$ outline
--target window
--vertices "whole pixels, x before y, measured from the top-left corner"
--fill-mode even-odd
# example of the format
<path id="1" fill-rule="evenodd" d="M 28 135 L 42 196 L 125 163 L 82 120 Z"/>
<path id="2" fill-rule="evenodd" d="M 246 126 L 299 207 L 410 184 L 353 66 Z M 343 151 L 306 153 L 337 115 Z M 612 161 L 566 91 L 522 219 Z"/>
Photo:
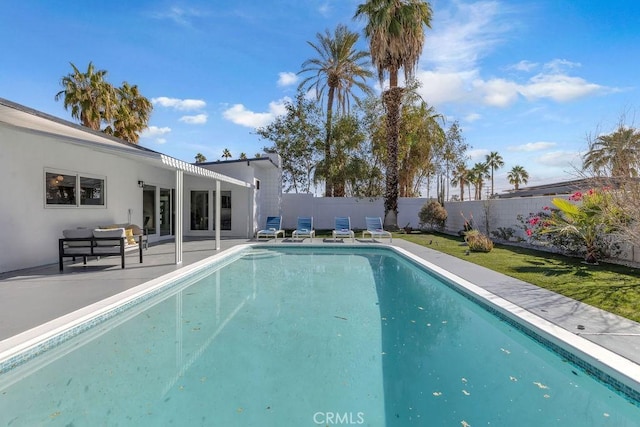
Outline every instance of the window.
<path id="1" fill-rule="evenodd" d="M 209 191 L 191 191 L 191 230 L 209 230 L 209 220 L 208 216 L 209 206 Z"/>
<path id="2" fill-rule="evenodd" d="M 221 230 L 231 230 L 231 191 L 221 191 L 221 213 L 220 211 Z M 214 217 L 215 215 L 215 205 L 214 207 Z M 215 191 L 214 194 L 214 200 L 215 198 Z M 215 224 L 214 227 L 215 230 Z"/>
<path id="3" fill-rule="evenodd" d="M 74 207 L 83 206 L 105 206 L 105 178 L 87 176 L 79 174 L 62 173 L 54 172 L 45 172 L 45 202 L 47 206 L 70 206 Z"/>

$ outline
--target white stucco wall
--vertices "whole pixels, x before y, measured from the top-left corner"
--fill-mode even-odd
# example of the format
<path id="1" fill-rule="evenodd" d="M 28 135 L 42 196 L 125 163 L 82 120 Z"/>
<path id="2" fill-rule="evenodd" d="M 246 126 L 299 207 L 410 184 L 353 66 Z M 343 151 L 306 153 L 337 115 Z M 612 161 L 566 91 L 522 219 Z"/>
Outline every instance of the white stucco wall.
<path id="1" fill-rule="evenodd" d="M 357 229 L 366 229 L 365 216 L 378 216 L 384 219 L 384 199 L 350 198 L 335 198 L 315 197 L 311 194 L 303 194 L 285 193 L 282 199 L 283 226 L 288 229 L 296 228 L 297 216 L 314 216 L 314 229 L 333 229 L 335 216 L 350 216 L 352 228 Z M 429 199 L 423 198 L 398 198 L 398 226 L 403 227 L 408 224 L 412 227 L 418 227 L 418 213 L 421 208 Z"/>
<path id="2" fill-rule="evenodd" d="M 142 190 L 136 183 L 141 180 L 147 183 L 171 188 L 174 176 L 171 171 L 162 169 L 104 152 L 98 152 L 80 145 L 66 143 L 56 137 L 39 133 L 34 133 L 0 123 L 0 173 L 3 181 L 0 210 L 3 225 L 0 229 L 0 240 L 9 250 L 4 250 L 0 256 L 0 272 L 57 262 L 57 241 L 63 229 L 84 226 L 88 227 L 129 221 L 129 211 L 133 223 L 142 224 Z M 45 169 L 63 173 L 96 175 L 105 177 L 106 206 L 45 206 Z"/>
<path id="3" fill-rule="evenodd" d="M 176 171 L 137 159 L 126 158 L 121 155 L 97 150 L 88 145 L 83 145 L 60 136 L 27 130 L 0 122 L 0 178 L 4 184 L 0 194 L 0 240 L 4 249 L 0 253 L 0 272 L 8 271 L 54 263 L 58 261 L 58 239 L 62 237 L 62 230 L 69 228 L 88 227 L 130 222 L 143 226 L 143 189 L 138 186 L 138 181 L 156 187 L 156 206 L 159 205 L 159 188 L 175 189 Z M 105 177 L 105 206 L 45 206 L 45 170 L 65 174 L 76 174 Z M 232 190 L 232 230 L 223 232 L 221 236 L 247 237 L 254 222 L 250 217 L 250 189 L 229 184 L 222 183 L 221 190 Z M 215 190 L 215 181 L 185 174 L 184 222 L 189 220 L 189 188 Z M 151 242 L 172 236 L 159 236 L 159 226 L 156 233 L 148 238 Z M 189 223 L 184 223 L 185 235 L 193 235 L 189 231 Z M 156 224 L 160 214 L 156 208 Z M 203 234 L 213 237 L 214 231 Z M 212 198 L 210 204 L 212 210 L 214 202 Z"/>

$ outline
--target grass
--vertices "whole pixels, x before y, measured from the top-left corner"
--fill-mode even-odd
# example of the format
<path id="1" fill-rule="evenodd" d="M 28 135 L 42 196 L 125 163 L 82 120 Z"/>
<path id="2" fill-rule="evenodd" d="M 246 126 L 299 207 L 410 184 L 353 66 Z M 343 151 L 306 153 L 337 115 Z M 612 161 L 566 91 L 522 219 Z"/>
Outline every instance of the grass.
<path id="1" fill-rule="evenodd" d="M 582 263 L 580 259 L 523 248 L 497 244 L 490 253 L 471 252 L 466 256 L 467 249 L 461 237 L 439 234 L 396 234 L 393 238 L 400 238 L 462 259 L 563 295 L 635 321 L 640 322 L 640 270 L 615 264 L 601 263 L 595 266 Z"/>

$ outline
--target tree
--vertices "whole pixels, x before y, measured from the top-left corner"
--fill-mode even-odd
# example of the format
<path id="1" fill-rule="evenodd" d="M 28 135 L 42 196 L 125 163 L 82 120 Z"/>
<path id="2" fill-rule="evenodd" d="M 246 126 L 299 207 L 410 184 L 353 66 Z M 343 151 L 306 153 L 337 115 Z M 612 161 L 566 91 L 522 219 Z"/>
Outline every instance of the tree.
<path id="1" fill-rule="evenodd" d="M 71 62 L 73 72 L 62 78 L 61 83 L 64 89 L 55 95 L 55 101 L 63 97 L 65 110 L 71 108 L 71 116 L 80 121 L 83 126 L 109 134 L 134 144 L 138 142 L 140 132 L 147 128 L 153 105 L 147 98 L 141 95 L 137 86 L 124 82 L 121 87 L 115 88 L 105 80 L 107 72 L 103 70 L 96 70 L 92 62 L 90 62 L 84 74 Z"/>
<path id="2" fill-rule="evenodd" d="M 306 60 L 302 65 L 302 70 L 298 73 L 314 73 L 300 82 L 299 89 L 314 89 L 318 101 L 322 99 L 326 89 L 327 95 L 324 152 L 325 161 L 322 166 L 328 168 L 324 173 L 325 179 L 325 196 L 329 197 L 333 196 L 333 185 L 331 181 L 330 164 L 332 140 L 331 135 L 334 103 L 336 100 L 343 114 L 349 110 L 351 96 L 358 102 L 358 98 L 352 91 L 355 86 L 366 94 L 370 94 L 371 90 L 366 83 L 366 79 L 373 74 L 367 69 L 367 60 L 369 53 L 354 48 L 359 38 L 358 34 L 348 30 L 346 26 L 339 24 L 332 35 L 328 29 L 323 33 L 316 33 L 317 43 L 307 42 L 318 53 L 318 57 Z"/>
<path id="3" fill-rule="evenodd" d="M 592 171 L 596 176 L 608 176 L 614 178 L 634 178 L 638 177 L 640 169 L 640 130 L 625 126 L 620 122 L 616 131 L 607 135 L 601 135 L 589 142 L 589 147 L 588 151 L 583 158 L 583 169 Z"/>
<path id="4" fill-rule="evenodd" d="M 222 156 L 220 156 L 226 160 L 232 157 L 232 155 L 229 149 L 225 148 L 223 151 Z"/>
<path id="5" fill-rule="evenodd" d="M 400 197 L 416 197 L 420 195 L 420 189 L 425 180 L 436 171 L 434 163 L 444 144 L 445 134 L 440 124 L 443 119 L 442 115 L 437 112 L 423 101 L 416 105 L 403 105 L 400 126 L 401 130 L 398 143 L 398 180 Z"/>
<path id="6" fill-rule="evenodd" d="M 273 152 L 280 155 L 283 174 L 283 185 L 286 192 L 292 191 L 296 193 L 302 192 L 306 193 L 310 192 L 313 173 L 318 162 L 317 148 L 322 146 L 321 135 L 321 114 L 315 103 L 306 99 L 304 93 L 299 89 L 295 101 L 285 103 L 286 114 L 278 117 L 268 126 L 256 129 L 256 133 L 262 138 L 269 140 L 275 143 L 270 147 L 263 148 L 267 152 Z M 260 157 L 259 152 L 255 157 Z"/>
<path id="7" fill-rule="evenodd" d="M 453 177 L 449 176 L 452 164 L 454 167 L 454 174 L 459 165 L 462 165 L 466 171 L 464 164 L 467 158 L 466 153 L 469 147 L 464 138 L 458 121 L 454 121 L 446 132 L 442 156 L 444 163 L 447 182 L 453 184 Z M 465 182 L 459 181 L 459 177 L 457 177 L 461 190 L 461 198 L 463 198 L 462 194 L 464 190 L 464 186 Z M 447 185 L 446 192 L 446 199 L 449 200 L 449 185 Z"/>
<path id="8" fill-rule="evenodd" d="M 469 181 L 474 185 L 475 191 L 475 200 L 482 200 L 482 188 L 484 183 L 484 179 L 490 177 L 490 170 L 488 164 L 480 162 L 477 162 L 471 169 L 469 175 Z"/>
<path id="9" fill-rule="evenodd" d="M 104 132 L 120 138 L 131 143 L 137 144 L 139 140 L 139 133 L 148 127 L 148 123 L 153 106 L 150 100 L 140 94 L 137 85 L 130 86 L 127 82 L 123 82 L 122 86 L 116 89 L 117 100 L 113 110 L 113 122 L 105 128 Z"/>
<path id="10" fill-rule="evenodd" d="M 504 166 L 504 162 L 502 156 L 500 156 L 498 152 L 493 151 L 485 157 L 485 163 L 489 166 L 490 170 L 491 180 L 491 197 L 493 197 L 495 193 L 494 190 L 494 171 Z"/>
<path id="11" fill-rule="evenodd" d="M 518 190 L 521 183 L 528 184 L 529 175 L 527 171 L 521 165 L 517 165 L 512 168 L 507 177 L 510 184 L 514 185 L 514 190 Z"/>
<path id="12" fill-rule="evenodd" d="M 423 205 L 418 215 L 420 222 L 420 226 L 422 229 L 425 225 L 431 230 L 435 229 L 440 230 L 444 228 L 448 214 L 445 208 L 441 204 L 434 200 L 431 200 Z"/>
<path id="13" fill-rule="evenodd" d="M 241 152 L 239 156 L 239 159 L 244 160 L 248 159 L 247 158 L 247 154 L 245 152 Z"/>
<path id="14" fill-rule="evenodd" d="M 364 34 L 368 38 L 372 62 L 376 68 L 381 87 L 387 73 L 389 77 L 389 88 L 383 92 L 382 99 L 387 112 L 387 153 L 384 226 L 388 229 L 397 229 L 398 199 L 398 146 L 400 122 L 400 110 L 403 88 L 398 86 L 398 74 L 400 69 L 404 70 L 405 78 L 407 82 L 412 78 L 424 45 L 424 26 L 430 28 L 432 13 L 429 2 L 417 0 L 369 0 L 358 6 L 354 18 L 366 19 Z"/>
<path id="15" fill-rule="evenodd" d="M 195 157 L 195 162 L 198 163 L 202 163 L 206 162 L 207 159 L 206 158 L 202 153 L 197 153 Z"/>
<path id="16" fill-rule="evenodd" d="M 460 201 L 464 201 L 464 189 L 465 185 L 467 185 L 469 178 L 470 171 L 469 171 L 464 163 L 458 163 L 453 171 L 453 175 L 451 180 L 451 184 L 455 187 L 459 185 L 460 187 Z"/>
<path id="17" fill-rule="evenodd" d="M 82 125 L 94 130 L 101 130 L 101 125 L 103 120 L 110 121 L 112 117 L 116 96 L 116 92 L 112 85 L 105 81 L 105 77 L 108 71 L 102 70 L 96 70 L 92 62 L 89 62 L 86 73 L 82 73 L 73 63 L 70 63 L 73 72 L 62 78 L 61 85 L 65 88 L 55 95 L 55 100 L 63 99 L 65 111 L 71 108 L 71 113 L 72 117 L 80 121 Z"/>

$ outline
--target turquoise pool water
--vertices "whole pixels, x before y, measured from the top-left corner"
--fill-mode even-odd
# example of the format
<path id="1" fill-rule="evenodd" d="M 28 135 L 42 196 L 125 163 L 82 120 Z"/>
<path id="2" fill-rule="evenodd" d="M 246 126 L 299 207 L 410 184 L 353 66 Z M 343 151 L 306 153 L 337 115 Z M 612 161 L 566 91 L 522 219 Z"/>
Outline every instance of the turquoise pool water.
<path id="1" fill-rule="evenodd" d="M 638 426 L 640 408 L 509 324 L 501 320 L 442 283 L 440 279 L 389 250 L 373 248 L 278 248 L 252 249 L 233 262 L 197 275 L 106 321 L 0 376 L 0 425 L 21 426 L 51 425 L 56 426 L 302 426 L 325 425 L 413 426 Z"/>

